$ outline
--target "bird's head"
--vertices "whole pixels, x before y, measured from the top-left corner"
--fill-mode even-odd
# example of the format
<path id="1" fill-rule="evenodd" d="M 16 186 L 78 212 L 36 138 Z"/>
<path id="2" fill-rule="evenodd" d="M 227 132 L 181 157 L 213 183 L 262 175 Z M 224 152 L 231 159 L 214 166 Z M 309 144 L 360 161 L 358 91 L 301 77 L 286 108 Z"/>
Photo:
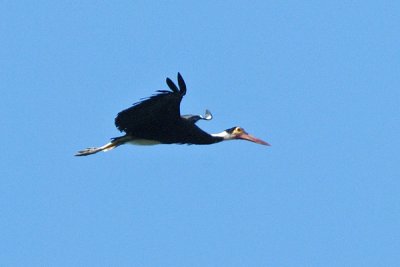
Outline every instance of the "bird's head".
<path id="1" fill-rule="evenodd" d="M 250 141 L 259 144 L 270 146 L 270 144 L 249 134 L 242 128 L 240 127 L 233 127 L 226 130 L 222 133 L 222 138 L 223 136 L 224 140 L 236 140 L 234 139 L 241 140 L 239 139 Z"/>

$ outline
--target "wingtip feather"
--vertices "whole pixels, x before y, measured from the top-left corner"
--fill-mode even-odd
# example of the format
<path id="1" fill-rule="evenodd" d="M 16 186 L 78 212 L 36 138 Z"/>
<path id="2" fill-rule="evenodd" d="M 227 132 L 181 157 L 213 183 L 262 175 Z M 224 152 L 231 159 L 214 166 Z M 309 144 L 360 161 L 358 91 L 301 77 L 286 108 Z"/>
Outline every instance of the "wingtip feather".
<path id="1" fill-rule="evenodd" d="M 181 74 L 180 73 L 179 71 L 177 77 L 177 78 L 180 91 L 180 93 L 182 96 L 186 94 L 186 85 L 184 80 Z"/>
<path id="2" fill-rule="evenodd" d="M 179 93 L 179 90 L 175 83 L 169 78 L 166 78 L 166 82 L 168 86 L 173 92 L 178 93 Z"/>

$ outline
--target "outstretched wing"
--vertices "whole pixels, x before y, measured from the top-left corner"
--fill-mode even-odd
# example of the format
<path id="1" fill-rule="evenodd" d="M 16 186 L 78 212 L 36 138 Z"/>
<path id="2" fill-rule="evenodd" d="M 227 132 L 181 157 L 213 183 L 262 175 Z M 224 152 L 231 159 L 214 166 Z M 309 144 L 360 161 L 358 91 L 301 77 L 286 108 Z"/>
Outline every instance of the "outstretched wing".
<path id="1" fill-rule="evenodd" d="M 166 80 L 167 84 L 172 91 L 164 90 L 160 90 L 154 95 L 142 101 L 135 104 L 131 107 L 120 112 L 115 119 L 115 124 L 118 129 L 127 133 L 132 134 L 138 137 L 148 137 L 149 132 L 158 132 L 167 130 L 170 125 L 176 123 L 181 119 L 180 114 L 180 104 L 183 97 L 186 93 L 186 86 L 182 76 L 178 72 L 178 81 L 179 89 L 168 77 Z"/>

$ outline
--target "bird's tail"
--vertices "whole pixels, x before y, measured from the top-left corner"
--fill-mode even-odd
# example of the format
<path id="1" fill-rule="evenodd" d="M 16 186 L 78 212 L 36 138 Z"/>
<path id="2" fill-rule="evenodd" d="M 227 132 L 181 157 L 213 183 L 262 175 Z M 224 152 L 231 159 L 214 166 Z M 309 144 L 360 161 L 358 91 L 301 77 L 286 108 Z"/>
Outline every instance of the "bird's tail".
<path id="1" fill-rule="evenodd" d="M 101 151 L 105 152 L 113 149 L 120 145 L 121 145 L 129 141 L 129 137 L 127 136 L 122 136 L 120 137 L 112 138 L 111 142 L 108 143 L 100 147 L 95 147 L 87 148 L 77 152 L 75 155 L 76 156 L 86 156 L 91 155 L 97 153 Z"/>

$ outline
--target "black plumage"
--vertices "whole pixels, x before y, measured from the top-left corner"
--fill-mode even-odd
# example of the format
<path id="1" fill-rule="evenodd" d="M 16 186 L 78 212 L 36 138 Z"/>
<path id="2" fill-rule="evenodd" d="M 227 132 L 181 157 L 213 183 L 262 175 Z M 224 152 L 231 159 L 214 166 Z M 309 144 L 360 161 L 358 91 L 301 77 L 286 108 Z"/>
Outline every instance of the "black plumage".
<path id="1" fill-rule="evenodd" d="M 211 144 L 222 140 L 222 138 L 216 138 L 205 132 L 194 124 L 197 120 L 192 117 L 185 118 L 180 115 L 180 104 L 183 97 L 186 93 L 186 85 L 181 75 L 178 72 L 178 81 L 179 89 L 168 77 L 166 80 L 167 84 L 172 91 L 160 90 L 154 95 L 142 101 L 135 104 L 131 107 L 120 112 L 115 119 L 115 124 L 119 130 L 137 139 L 155 140 L 165 144 L 177 143 L 182 144 Z"/>

